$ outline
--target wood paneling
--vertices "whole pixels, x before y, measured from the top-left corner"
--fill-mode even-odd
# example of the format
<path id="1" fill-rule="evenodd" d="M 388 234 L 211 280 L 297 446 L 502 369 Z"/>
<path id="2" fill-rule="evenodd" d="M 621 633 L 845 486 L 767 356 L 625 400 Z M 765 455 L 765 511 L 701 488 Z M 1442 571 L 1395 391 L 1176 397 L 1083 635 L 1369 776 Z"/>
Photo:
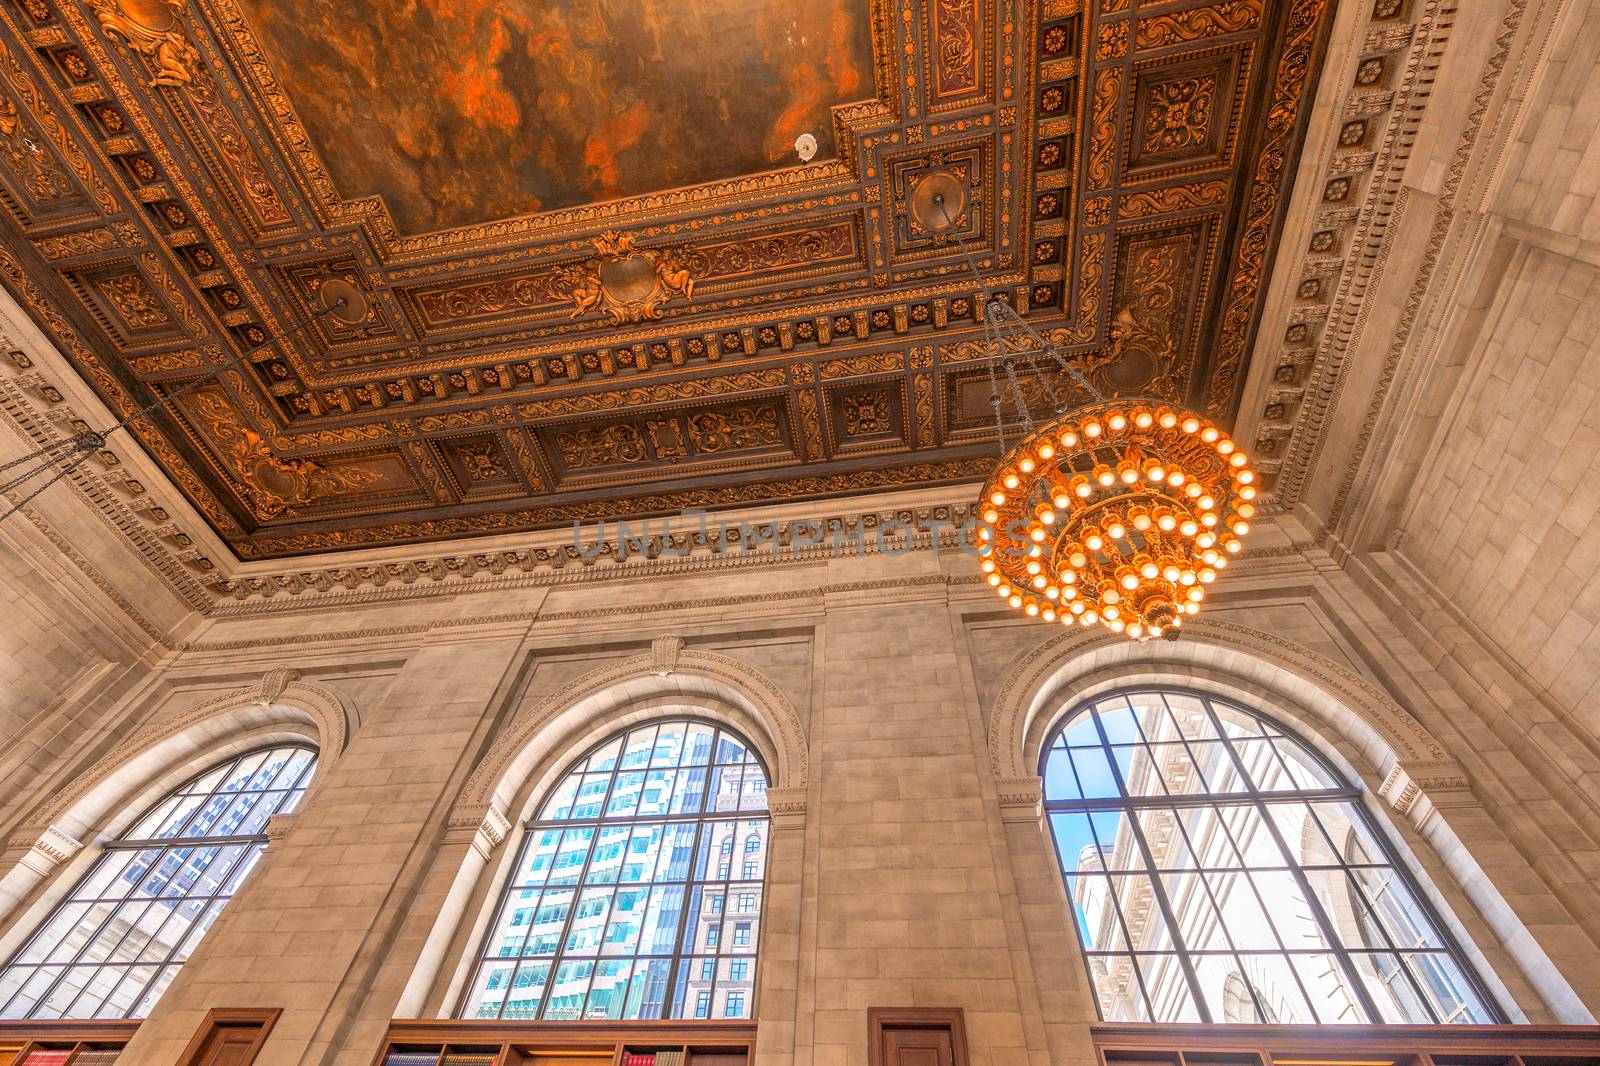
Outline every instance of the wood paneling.
<path id="1" fill-rule="evenodd" d="M 199 1029 L 179 1060 L 180 1066 L 247 1066 L 254 1061 L 281 1012 L 278 1008 L 242 1009 L 212 1008 L 207 1014 Z"/>
<path id="2" fill-rule="evenodd" d="M 559 1022 L 396 1021 L 392 1024 L 373 1066 L 473 1066 L 491 1062 L 498 1066 L 637 1066 L 747 1066 L 753 1060 L 756 1028 L 754 1023 L 721 1021 Z"/>
<path id="3" fill-rule="evenodd" d="M 869 1060 L 872 1066 L 968 1066 L 968 1054 L 963 1013 L 959 1008 L 870 1008 L 868 1016 L 869 1042 Z"/>
<path id="4" fill-rule="evenodd" d="M 1271 1066 L 1295 1062 L 1303 1066 L 1355 1066 L 1356 1061 L 1374 1066 L 1600 1066 L 1600 1027 L 1586 1026 L 1252 1025 L 1097 1024 L 1092 1030 L 1099 1061 L 1106 1066 L 1184 1066 L 1193 1062 L 1221 1066 Z"/>

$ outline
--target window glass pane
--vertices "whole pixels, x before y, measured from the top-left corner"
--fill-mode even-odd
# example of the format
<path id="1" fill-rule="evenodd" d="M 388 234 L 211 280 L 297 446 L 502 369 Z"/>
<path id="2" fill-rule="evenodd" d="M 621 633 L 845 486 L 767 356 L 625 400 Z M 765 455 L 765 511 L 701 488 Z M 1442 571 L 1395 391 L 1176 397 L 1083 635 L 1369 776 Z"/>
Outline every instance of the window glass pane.
<path id="1" fill-rule="evenodd" d="M 1180 734 L 1193 741 L 1208 741 L 1218 739 L 1219 735 L 1203 701 L 1197 697 L 1181 693 L 1167 692 L 1162 694 L 1170 715 L 1175 723 Z"/>
<path id="2" fill-rule="evenodd" d="M 1352 892 L 1352 908 L 1363 931 L 1363 939 L 1375 946 L 1391 946 L 1396 950 L 1443 949 L 1444 943 L 1418 900 L 1392 867 L 1365 867 L 1348 871 L 1348 877 L 1356 887 Z M 1380 929 L 1375 932 L 1367 930 L 1375 916 Z"/>
<path id="3" fill-rule="evenodd" d="M 1205 742 L 1191 741 L 1190 752 L 1197 764 L 1203 779 L 1202 786 L 1188 791 L 1214 793 L 1240 793 L 1250 791 L 1250 781 L 1242 774 L 1229 746 L 1219 741 Z"/>
<path id="4" fill-rule="evenodd" d="M 1115 1021 L 1292 1023 L 1493 1022 L 1500 1016 L 1452 947 L 1435 915 L 1396 868 L 1357 795 L 1310 747 L 1262 715 L 1219 698 L 1151 689 L 1104 697 L 1065 719 L 1048 741 L 1041 771 L 1051 833 L 1102 1017 Z M 724 918 L 719 929 L 724 954 L 738 934 Z"/>
<path id="5" fill-rule="evenodd" d="M 761 936 L 762 891 L 770 829 L 766 811 L 766 776 L 745 741 L 707 723 L 674 719 L 630 729 L 578 760 L 539 808 L 540 823 L 526 833 L 496 918 L 479 950 L 478 982 L 497 972 L 510 992 L 501 1000 L 483 998 L 488 986 L 470 985 L 460 1008 L 463 1016 L 624 1019 L 693 1016 L 704 994 L 704 1017 L 721 1017 L 742 994 L 745 1012 L 753 1001 L 754 958 Z M 516 958 L 527 960 L 514 976 L 486 968 Z M 737 979 L 718 967 L 736 958 L 743 966 Z"/>
<path id="6" fill-rule="evenodd" d="M 534 960 L 525 962 L 518 967 L 509 987 L 501 1016 L 506 1019 L 527 1020 L 536 1018 L 549 980 L 550 966 L 548 962 Z"/>
<path id="7" fill-rule="evenodd" d="M 112 841 L 54 911 L 0 971 L 0 1018 L 113 1018 L 145 1016 L 264 851 L 266 818 L 288 804 L 287 785 L 304 786 L 315 766 L 315 753 L 299 745 L 281 745 L 232 758 L 189 779 L 131 821 L 122 836 Z M 171 845 L 140 848 L 136 841 L 171 840 Z"/>
<path id="8" fill-rule="evenodd" d="M 1443 1024 L 1491 1024 L 1496 1020 L 1469 983 L 1460 963 L 1443 951 L 1402 956 L 1402 960 L 1438 1016 L 1438 1021 Z"/>
<path id="9" fill-rule="evenodd" d="M 1052 799 L 1082 798 L 1082 793 L 1078 786 L 1071 759 L 1064 747 L 1058 747 L 1051 750 L 1045 761 L 1043 771 L 1043 786 L 1045 796 Z"/>
<path id="10" fill-rule="evenodd" d="M 1155 1017 L 1176 1022 L 1198 1022 L 1201 1017 L 1178 955 L 1165 953 L 1153 955 L 1139 955 L 1135 957 L 1143 978 L 1146 995 Z"/>
<path id="11" fill-rule="evenodd" d="M 1070 756 L 1076 772 L 1081 795 L 1087 798 L 1107 798 L 1120 795 L 1120 789 L 1113 774 L 1104 748 L 1091 748 L 1071 749 Z"/>

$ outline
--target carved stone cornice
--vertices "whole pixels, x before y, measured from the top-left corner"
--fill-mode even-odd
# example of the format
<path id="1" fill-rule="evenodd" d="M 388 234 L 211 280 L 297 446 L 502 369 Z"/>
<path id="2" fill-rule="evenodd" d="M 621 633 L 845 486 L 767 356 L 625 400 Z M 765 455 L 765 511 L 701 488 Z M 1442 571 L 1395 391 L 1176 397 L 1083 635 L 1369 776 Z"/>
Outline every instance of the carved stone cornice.
<path id="1" fill-rule="evenodd" d="M 996 780 L 1001 817 L 1004 822 L 1037 822 L 1042 815 L 1043 788 L 1041 779 L 1037 775 Z"/>
<path id="2" fill-rule="evenodd" d="M 807 809 L 807 790 L 803 788 L 769 788 L 766 793 L 768 808 L 773 828 L 780 830 L 804 828 Z"/>
<path id="3" fill-rule="evenodd" d="M 1413 4 L 1367 3 L 1359 10 L 1348 83 L 1339 91 L 1325 124 L 1310 135 L 1330 143 L 1319 172 L 1301 173 L 1297 184 L 1306 199 L 1290 208 L 1310 215 L 1306 246 L 1296 258 L 1285 247 L 1274 289 L 1294 293 L 1278 319 L 1263 318 L 1253 380 L 1270 380 L 1258 408 L 1241 413 L 1241 423 L 1254 427 L 1253 458 L 1270 492 L 1266 505 L 1276 510 L 1296 503 L 1325 446 L 1327 431 L 1343 392 L 1345 363 L 1359 345 L 1407 206 L 1405 176 L 1454 22 L 1454 5 L 1445 0 L 1421 0 Z M 1481 81 L 1477 100 L 1447 174 L 1424 264 L 1415 278 L 1378 387 L 1370 391 L 1373 411 L 1381 409 L 1435 266 L 1453 208 L 1451 201 L 1478 137 L 1487 100 L 1504 65 L 1510 38 L 1503 33 Z M 1514 30 L 1526 0 L 1510 0 L 1503 29 Z M 1364 453 L 1377 416 L 1370 411 L 1354 452 Z M 1350 480 L 1348 476 L 1333 511 L 1342 509 Z"/>
<path id="4" fill-rule="evenodd" d="M 448 819 L 444 839 L 447 844 L 467 844 L 484 860 L 488 860 L 497 846 L 505 840 L 511 829 L 511 822 L 504 812 L 494 803 L 467 807 L 459 807 L 452 811 Z"/>
<path id="5" fill-rule="evenodd" d="M 40 831 L 25 831 L 13 837 L 8 850 L 22 852 L 17 861 L 25 868 L 38 877 L 46 877 L 58 866 L 68 861 L 84 847 L 83 843 L 53 824 Z"/>
<path id="6" fill-rule="evenodd" d="M 298 823 L 298 815 L 293 812 L 282 812 L 271 815 L 268 819 L 265 829 L 269 848 L 285 838 Z"/>

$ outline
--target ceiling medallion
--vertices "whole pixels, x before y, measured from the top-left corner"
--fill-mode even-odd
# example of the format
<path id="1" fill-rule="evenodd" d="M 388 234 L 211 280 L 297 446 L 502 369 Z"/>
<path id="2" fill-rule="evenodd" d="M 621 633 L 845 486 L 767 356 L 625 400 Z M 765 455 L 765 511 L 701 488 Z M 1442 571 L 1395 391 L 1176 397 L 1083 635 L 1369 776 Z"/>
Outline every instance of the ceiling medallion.
<path id="1" fill-rule="evenodd" d="M 688 300 L 692 297 L 694 278 L 672 249 L 635 249 L 633 235 L 607 232 L 594 239 L 597 256 L 578 265 L 564 268 L 559 281 L 574 305 L 571 317 L 577 318 L 592 310 L 605 310 L 617 326 L 662 318 L 661 306 L 676 294 Z"/>

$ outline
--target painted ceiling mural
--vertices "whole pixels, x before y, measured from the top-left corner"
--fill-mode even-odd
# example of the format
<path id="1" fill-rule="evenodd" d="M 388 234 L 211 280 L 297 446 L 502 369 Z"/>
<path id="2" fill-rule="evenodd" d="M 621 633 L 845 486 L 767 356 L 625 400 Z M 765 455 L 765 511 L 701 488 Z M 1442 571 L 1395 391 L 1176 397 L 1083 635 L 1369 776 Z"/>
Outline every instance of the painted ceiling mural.
<path id="1" fill-rule="evenodd" d="M 1233 418 L 1333 0 L 515 0 L 361 0 L 0 0 L 0 279 L 115 411 L 126 413 L 265 346 L 132 427 L 139 440 L 231 547 L 246 560 L 556 526 L 587 520 L 982 479 L 997 457 L 977 287 L 932 201 L 942 191 L 959 235 L 1001 293 L 1108 393 L 1150 394 Z M 364 314 L 294 332 L 333 282 L 360 290 Z M 819 157 L 802 164 L 792 150 L 800 132 L 818 137 Z M 1064 380 L 1026 379 L 1030 394 L 1076 388 Z"/>
<path id="2" fill-rule="evenodd" d="M 401 231 L 415 233 L 731 178 L 795 162 L 795 140 L 808 132 L 822 145 L 832 144 L 831 108 L 873 95 L 870 23 L 866 0 L 789 0 L 779 3 L 721 0 L 331 0 L 289 4 L 276 0 L 246 0 L 248 20 L 341 192 L 350 196 L 381 194 Z"/>

